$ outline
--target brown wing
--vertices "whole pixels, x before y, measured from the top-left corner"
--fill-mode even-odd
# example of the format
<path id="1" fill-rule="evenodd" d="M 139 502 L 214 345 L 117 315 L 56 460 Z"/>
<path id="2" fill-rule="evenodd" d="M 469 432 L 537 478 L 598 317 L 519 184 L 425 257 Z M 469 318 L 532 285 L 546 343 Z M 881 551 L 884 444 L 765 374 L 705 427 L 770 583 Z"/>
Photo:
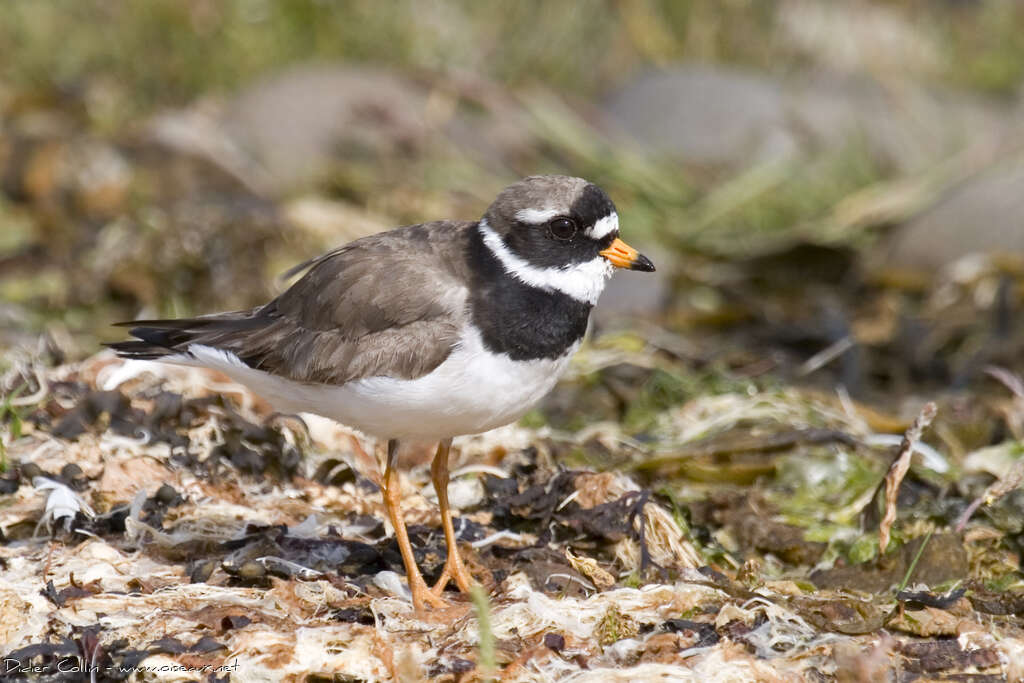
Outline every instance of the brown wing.
<path id="1" fill-rule="evenodd" d="M 412 379 L 431 372 L 451 353 L 464 320 L 467 295 L 466 236 L 470 223 L 439 222 L 407 227 L 356 240 L 309 263 L 306 274 L 273 302 L 254 310 L 183 320 L 135 322 L 131 334 L 143 341 L 112 344 L 121 355 L 139 358 L 154 358 L 187 351 L 189 344 L 201 344 L 230 351 L 249 366 L 299 381 L 336 384 L 379 375 Z"/>

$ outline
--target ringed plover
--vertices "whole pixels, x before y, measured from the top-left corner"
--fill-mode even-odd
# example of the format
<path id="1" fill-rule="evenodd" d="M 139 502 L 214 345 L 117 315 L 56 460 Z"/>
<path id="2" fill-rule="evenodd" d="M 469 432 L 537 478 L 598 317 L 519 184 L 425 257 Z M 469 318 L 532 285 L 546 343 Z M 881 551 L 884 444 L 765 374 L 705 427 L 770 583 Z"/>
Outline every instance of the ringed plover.
<path id="1" fill-rule="evenodd" d="M 448 456 L 453 436 L 482 432 L 517 420 L 551 389 L 582 342 L 591 310 L 615 268 L 653 272 L 654 264 L 620 239 L 616 208 L 602 189 L 582 179 L 563 176 L 530 176 L 503 190 L 479 221 L 438 221 L 400 228 L 358 239 L 292 269 L 289 274 L 306 273 L 272 302 L 252 309 L 183 319 L 126 322 L 135 340 L 110 344 L 123 357 L 203 366 L 216 369 L 254 390 L 282 412 L 312 412 L 388 440 L 383 498 L 403 557 L 414 606 L 445 604 L 440 595 L 451 578 L 464 593 L 474 581 L 460 559 L 448 503 Z M 401 512 L 395 465 L 400 440 L 440 441 L 430 470 L 440 506 L 448 553 L 440 581 L 429 589 L 416 566 Z"/>

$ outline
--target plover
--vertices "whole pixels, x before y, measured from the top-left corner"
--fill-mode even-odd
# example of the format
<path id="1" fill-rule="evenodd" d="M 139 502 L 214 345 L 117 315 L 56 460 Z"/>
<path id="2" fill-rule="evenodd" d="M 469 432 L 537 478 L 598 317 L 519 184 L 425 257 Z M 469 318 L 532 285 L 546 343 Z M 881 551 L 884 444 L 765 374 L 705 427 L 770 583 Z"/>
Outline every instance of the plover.
<path id="1" fill-rule="evenodd" d="M 583 339 L 591 310 L 615 268 L 654 271 L 652 263 L 620 239 L 616 207 L 602 189 L 582 179 L 563 176 L 531 176 L 504 189 L 478 221 L 439 221 L 409 226 L 358 239 L 292 269 L 288 275 L 305 274 L 279 297 L 254 309 L 184 319 L 129 322 L 134 340 L 111 344 L 122 357 L 198 365 L 218 370 L 264 397 L 279 411 L 316 413 L 388 441 L 382 494 L 402 554 L 415 607 L 444 604 L 440 594 L 451 579 L 465 593 L 474 582 L 459 556 L 447 496 L 449 450 L 454 436 L 483 432 L 517 420 L 552 388 Z M 429 589 L 417 568 L 402 516 L 395 467 L 400 440 L 440 441 L 430 470 L 441 512 L 448 553 L 440 580 Z"/>

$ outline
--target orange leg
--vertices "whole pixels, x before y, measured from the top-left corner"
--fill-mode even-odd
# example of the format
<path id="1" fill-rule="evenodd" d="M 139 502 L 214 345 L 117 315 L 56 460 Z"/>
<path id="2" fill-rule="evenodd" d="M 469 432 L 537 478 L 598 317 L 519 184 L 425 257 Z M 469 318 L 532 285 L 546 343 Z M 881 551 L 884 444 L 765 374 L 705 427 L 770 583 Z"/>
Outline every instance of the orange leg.
<path id="1" fill-rule="evenodd" d="M 427 604 L 437 607 L 443 607 L 447 604 L 428 588 L 416 564 L 401 510 L 400 502 L 401 494 L 395 467 L 398 447 L 398 440 L 388 440 L 387 449 L 387 461 L 383 485 L 383 496 L 388 515 L 394 528 L 396 537 L 405 567 L 414 607 L 419 611 Z"/>
<path id="2" fill-rule="evenodd" d="M 440 442 L 431 467 L 432 480 L 438 498 L 447 548 L 447 559 L 440 578 L 431 590 L 436 595 L 440 595 L 450 579 L 454 580 L 460 591 L 467 594 L 475 582 L 463 564 L 458 549 L 449 506 L 447 487 L 449 480 L 448 460 L 452 439 L 447 439 Z"/>

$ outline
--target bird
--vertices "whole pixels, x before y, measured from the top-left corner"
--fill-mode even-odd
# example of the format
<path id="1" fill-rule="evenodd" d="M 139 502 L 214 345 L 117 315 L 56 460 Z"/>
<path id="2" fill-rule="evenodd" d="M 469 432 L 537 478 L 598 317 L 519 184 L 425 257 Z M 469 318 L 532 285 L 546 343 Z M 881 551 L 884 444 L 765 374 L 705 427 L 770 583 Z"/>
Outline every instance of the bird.
<path id="1" fill-rule="evenodd" d="M 618 212 L 606 191 L 582 178 L 537 174 L 502 189 L 479 221 L 442 220 L 407 226 L 356 239 L 293 268 L 284 277 L 302 276 L 271 302 L 251 309 L 180 319 L 127 321 L 132 339 L 109 344 L 121 357 L 201 366 L 217 370 L 256 392 L 282 413 L 316 413 L 386 441 L 386 463 L 382 486 L 383 501 L 400 550 L 415 610 L 447 605 L 441 594 L 452 580 L 461 592 L 470 592 L 475 581 L 459 555 L 448 499 L 449 455 L 453 437 L 483 432 L 516 421 L 551 390 L 584 339 L 591 311 L 614 270 L 655 271 L 651 261 L 620 239 Z M 417 567 L 402 514 L 396 468 L 399 443 L 410 440 L 438 443 L 431 468 L 448 553 L 439 580 L 429 588 Z"/>

